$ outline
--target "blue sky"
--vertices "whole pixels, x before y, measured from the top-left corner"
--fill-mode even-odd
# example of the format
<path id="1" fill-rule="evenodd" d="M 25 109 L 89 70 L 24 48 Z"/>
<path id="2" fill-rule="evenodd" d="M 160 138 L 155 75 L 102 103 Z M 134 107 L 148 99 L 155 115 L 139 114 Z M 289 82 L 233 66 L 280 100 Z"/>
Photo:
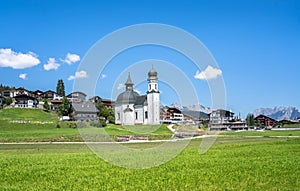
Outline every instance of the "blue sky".
<path id="1" fill-rule="evenodd" d="M 63 79 L 68 93 L 72 90 L 74 78 L 79 77 L 88 77 L 88 73 L 78 71 L 78 66 L 90 48 L 98 41 L 111 32 L 130 25 L 146 23 L 160 23 L 174 26 L 183 29 L 198 38 L 209 50 L 218 64 L 225 84 L 227 108 L 244 115 L 259 107 L 292 106 L 300 108 L 299 70 L 300 66 L 300 2 L 296 0 L 219 1 L 213 0 L 197 1 L 76 1 L 51 0 L 35 1 L 28 0 L 20 1 L 13 0 L 7 1 L 1 0 L 0 13 L 1 28 L 0 33 L 0 83 L 18 87 L 24 87 L 31 90 L 55 90 L 57 79 Z M 99 79 L 95 94 L 105 98 L 114 98 L 113 92 L 119 84 L 116 80 L 120 78 L 120 74 L 126 73 L 129 66 L 141 60 L 152 59 L 164 60 L 175 65 L 186 75 L 195 88 L 201 104 L 210 107 L 212 101 L 207 80 L 196 79 L 194 75 L 201 73 L 205 69 L 199 69 L 183 56 L 167 48 L 151 46 L 145 46 L 126 50 L 112 60 L 103 71 Z M 160 85 L 162 102 L 168 104 L 177 101 L 182 101 L 174 88 L 162 82 Z M 146 90 L 145 82 L 138 81 L 136 89 L 143 94 Z M 134 82 L 137 73 L 131 73 Z M 13 61 L 7 63 L 7 56 Z M 176 75 L 173 80 L 176 84 Z"/>

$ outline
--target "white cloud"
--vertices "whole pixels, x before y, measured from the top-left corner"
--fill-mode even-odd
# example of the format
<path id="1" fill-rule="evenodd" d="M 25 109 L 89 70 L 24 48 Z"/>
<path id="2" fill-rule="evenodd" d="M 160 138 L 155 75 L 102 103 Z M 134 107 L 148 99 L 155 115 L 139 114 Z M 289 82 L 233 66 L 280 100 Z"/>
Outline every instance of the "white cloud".
<path id="1" fill-rule="evenodd" d="M 76 72 L 75 75 L 73 75 L 69 76 L 68 80 L 72 80 L 80 78 L 87 78 L 87 72 L 83 70 L 82 71 Z"/>
<path id="2" fill-rule="evenodd" d="M 44 64 L 44 69 L 48 71 L 49 70 L 53 70 L 51 69 L 57 70 L 60 65 L 60 64 L 57 63 L 55 59 L 56 58 L 49 58 L 47 64 Z"/>
<path id="3" fill-rule="evenodd" d="M 80 61 L 80 56 L 76 54 L 67 53 L 66 57 L 63 61 L 63 59 L 60 60 L 62 61 L 70 65 L 70 64 Z"/>
<path id="4" fill-rule="evenodd" d="M 222 75 L 222 71 L 220 69 L 214 68 L 213 67 L 209 65 L 205 70 L 201 72 L 197 71 L 195 75 L 194 74 L 194 78 L 202 80 L 209 80 L 217 78 L 217 77 Z"/>
<path id="5" fill-rule="evenodd" d="M 118 83 L 117 90 L 122 90 L 120 89 L 124 88 L 124 84 L 120 83 L 119 85 Z"/>
<path id="6" fill-rule="evenodd" d="M 19 79 L 20 78 L 24 80 L 28 79 L 27 78 L 27 74 L 25 73 L 23 73 L 19 75 Z"/>
<path id="7" fill-rule="evenodd" d="M 37 65 L 40 64 L 40 60 L 39 60 L 37 55 L 32 52 L 29 52 L 25 54 L 23 53 L 18 52 L 14 52 L 12 49 L 8 48 L 9 49 L 0 49 L 0 67 L 10 67 L 14 69 L 20 69 L 29 68 Z"/>
<path id="8" fill-rule="evenodd" d="M 104 79 L 108 76 L 106 74 L 101 74 L 101 79 Z"/>

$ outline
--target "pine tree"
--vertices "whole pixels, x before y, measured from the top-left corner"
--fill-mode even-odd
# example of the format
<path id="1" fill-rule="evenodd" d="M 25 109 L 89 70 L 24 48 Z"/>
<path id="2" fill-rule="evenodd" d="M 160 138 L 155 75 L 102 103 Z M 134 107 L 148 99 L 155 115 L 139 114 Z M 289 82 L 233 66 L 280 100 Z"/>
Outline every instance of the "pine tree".
<path id="1" fill-rule="evenodd" d="M 255 124 L 254 119 L 254 115 L 252 114 L 248 114 L 246 120 L 247 126 L 254 126 Z"/>
<path id="2" fill-rule="evenodd" d="M 64 83 L 62 79 L 59 79 L 57 83 L 56 89 L 56 93 L 60 95 L 61 96 L 65 96 L 65 90 Z"/>

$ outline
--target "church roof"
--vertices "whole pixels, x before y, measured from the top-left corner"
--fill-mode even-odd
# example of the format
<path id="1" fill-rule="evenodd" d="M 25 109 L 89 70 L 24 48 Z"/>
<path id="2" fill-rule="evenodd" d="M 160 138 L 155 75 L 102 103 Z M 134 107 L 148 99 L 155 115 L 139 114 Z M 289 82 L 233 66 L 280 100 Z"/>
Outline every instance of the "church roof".
<path id="1" fill-rule="evenodd" d="M 128 75 L 128 78 L 125 84 L 126 85 L 133 85 L 133 83 L 130 76 L 130 72 Z"/>
<path id="2" fill-rule="evenodd" d="M 144 105 L 147 99 L 147 96 L 145 95 L 141 96 L 138 96 L 136 99 L 135 103 L 133 104 L 138 105 Z"/>
<path id="3" fill-rule="evenodd" d="M 152 68 L 148 73 L 148 79 L 158 80 L 156 79 L 158 79 L 157 75 L 157 71 L 156 70 Z"/>
<path id="4" fill-rule="evenodd" d="M 133 91 L 126 91 L 122 93 L 117 97 L 116 103 L 118 104 L 122 103 L 127 104 L 134 104 L 136 101 L 137 97 L 139 97 L 139 94 L 137 92 Z"/>

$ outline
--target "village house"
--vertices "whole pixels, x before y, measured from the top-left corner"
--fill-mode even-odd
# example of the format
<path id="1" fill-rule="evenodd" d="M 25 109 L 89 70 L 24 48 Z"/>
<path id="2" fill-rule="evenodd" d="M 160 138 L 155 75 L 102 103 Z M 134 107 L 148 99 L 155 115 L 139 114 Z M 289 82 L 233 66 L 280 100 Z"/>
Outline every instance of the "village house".
<path id="1" fill-rule="evenodd" d="M 55 92 L 51 90 L 47 90 L 49 91 L 46 91 L 39 96 L 43 99 L 52 100 L 62 100 L 63 97 L 59 95 Z"/>
<path id="2" fill-rule="evenodd" d="M 51 100 L 49 106 L 50 104 L 50 110 L 54 110 L 52 111 L 58 110 L 59 106 L 62 104 L 62 100 Z"/>
<path id="3" fill-rule="evenodd" d="M 41 96 L 44 92 L 40 90 L 37 90 L 33 92 L 33 97 L 34 97 L 39 100 L 42 99 Z"/>
<path id="4" fill-rule="evenodd" d="M 76 91 L 77 92 L 73 92 L 67 95 L 68 100 L 71 102 L 83 102 L 87 99 L 86 98 L 87 95 L 86 94 L 82 92 Z"/>
<path id="5" fill-rule="evenodd" d="M 87 101 L 94 103 L 98 101 L 102 101 L 100 102 L 107 108 L 114 108 L 115 104 L 115 102 L 111 100 L 107 99 L 104 99 L 98 96 L 94 96 L 92 97 Z"/>
<path id="6" fill-rule="evenodd" d="M 263 127 L 274 127 L 277 123 L 277 121 L 276 120 L 271 118 L 264 115 L 260 115 L 254 118 L 255 124 L 261 125 Z"/>
<path id="7" fill-rule="evenodd" d="M 72 103 L 73 115 L 73 119 L 76 121 L 81 122 L 85 122 L 98 121 L 98 115 L 99 111 L 95 106 L 93 103 Z"/>
<path id="8" fill-rule="evenodd" d="M 209 116 L 209 126 L 210 130 L 244 130 L 248 129 L 245 122 L 240 120 L 241 119 L 236 119 L 234 118 L 234 114 L 233 112 L 222 109 L 218 109 L 212 111 Z"/>
<path id="9" fill-rule="evenodd" d="M 161 108 L 160 116 L 161 120 L 161 123 L 169 123 L 167 124 L 175 123 L 179 123 L 183 122 L 184 118 L 184 116 L 180 110 L 176 108 L 172 107 L 164 106 L 166 107 Z"/>
<path id="10" fill-rule="evenodd" d="M 20 94 L 22 95 L 18 95 L 14 97 L 15 101 L 14 106 L 16 108 L 37 108 L 38 102 L 38 100 L 36 98 L 29 96 L 25 94 Z"/>

